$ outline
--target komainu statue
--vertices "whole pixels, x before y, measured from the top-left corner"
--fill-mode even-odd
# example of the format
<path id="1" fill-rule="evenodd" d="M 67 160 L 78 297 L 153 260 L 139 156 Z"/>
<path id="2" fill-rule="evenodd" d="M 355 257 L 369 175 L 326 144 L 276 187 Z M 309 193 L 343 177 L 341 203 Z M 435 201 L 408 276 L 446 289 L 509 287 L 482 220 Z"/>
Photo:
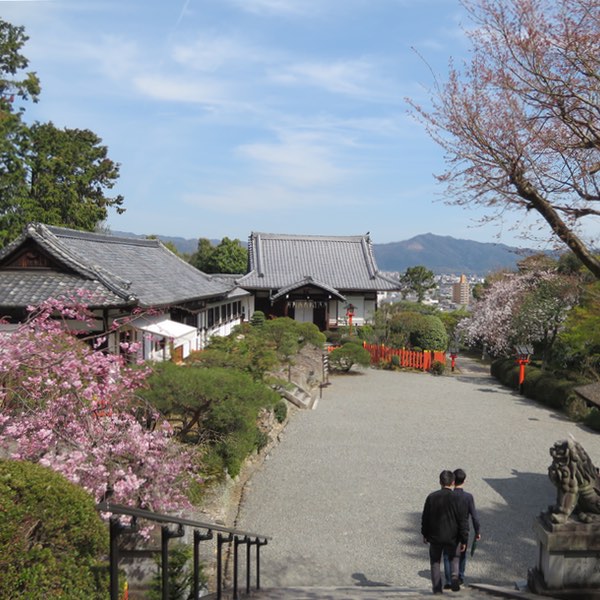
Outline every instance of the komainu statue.
<path id="1" fill-rule="evenodd" d="M 550 450 L 553 461 L 548 470 L 549 478 L 557 488 L 557 498 L 556 505 L 550 507 L 550 518 L 555 523 L 565 523 L 573 513 L 583 522 L 588 523 L 596 520 L 600 521 L 600 481 L 597 470 L 587 453 L 579 443 L 573 440 L 556 442 Z"/>

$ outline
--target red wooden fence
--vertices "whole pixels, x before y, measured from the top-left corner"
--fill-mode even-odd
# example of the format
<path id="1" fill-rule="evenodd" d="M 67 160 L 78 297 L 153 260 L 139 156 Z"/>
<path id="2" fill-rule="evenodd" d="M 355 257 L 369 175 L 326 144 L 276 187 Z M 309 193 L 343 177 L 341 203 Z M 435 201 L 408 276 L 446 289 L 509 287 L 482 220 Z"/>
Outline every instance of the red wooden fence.
<path id="1" fill-rule="evenodd" d="M 363 343 L 363 346 L 371 353 L 371 364 L 378 364 L 381 362 L 391 362 L 393 356 L 397 356 L 399 366 L 425 370 L 426 371 L 430 370 L 434 361 L 439 361 L 445 364 L 446 360 L 445 352 L 441 351 L 415 351 L 403 349 L 391 348 L 381 344 L 380 345 Z"/>

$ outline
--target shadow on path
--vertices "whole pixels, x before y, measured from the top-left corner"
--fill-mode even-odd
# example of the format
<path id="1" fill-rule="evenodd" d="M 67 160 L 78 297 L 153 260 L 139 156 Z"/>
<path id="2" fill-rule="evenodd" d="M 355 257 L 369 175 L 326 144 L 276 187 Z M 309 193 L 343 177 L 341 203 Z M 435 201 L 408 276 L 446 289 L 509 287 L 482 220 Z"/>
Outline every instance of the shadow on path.
<path id="1" fill-rule="evenodd" d="M 389 587 L 391 586 L 387 583 L 374 581 L 370 580 L 362 573 L 353 573 L 351 577 L 356 583 L 354 585 L 364 587 Z"/>
<path id="2" fill-rule="evenodd" d="M 474 494 L 482 526 L 482 539 L 467 566 L 467 581 L 503 586 L 526 579 L 527 569 L 536 565 L 536 546 L 533 530 L 534 518 L 556 499 L 556 491 L 546 475 L 551 459 L 548 451 L 554 442 L 574 434 L 596 462 L 600 456 L 600 437 L 547 408 L 500 386 L 490 376 L 460 377 L 435 377 L 427 374 L 370 370 L 353 377 L 335 376 L 315 411 L 295 412 L 278 445 L 254 476 L 240 513 L 239 528 L 250 531 L 260 531 L 274 538 L 264 553 L 264 585 L 342 585 L 365 589 L 401 585 L 430 590 L 428 551 L 420 536 L 421 513 L 426 495 L 436 488 L 438 474 L 443 467 L 464 467 L 468 474 L 467 490 Z"/>

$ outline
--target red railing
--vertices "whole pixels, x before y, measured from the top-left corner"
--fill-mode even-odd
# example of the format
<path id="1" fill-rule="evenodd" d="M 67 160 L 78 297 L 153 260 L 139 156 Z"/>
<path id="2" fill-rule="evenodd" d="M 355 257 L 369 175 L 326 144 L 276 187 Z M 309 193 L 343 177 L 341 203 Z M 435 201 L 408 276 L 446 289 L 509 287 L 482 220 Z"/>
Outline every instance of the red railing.
<path id="1" fill-rule="evenodd" d="M 441 351 L 416 351 L 404 349 L 391 348 L 381 344 L 377 345 L 364 343 L 363 346 L 371 353 L 371 364 L 377 364 L 384 362 L 392 362 L 394 356 L 398 356 L 398 366 L 417 369 L 421 369 L 425 371 L 430 370 L 433 362 L 438 361 L 445 364 L 446 360 L 445 352 Z"/>

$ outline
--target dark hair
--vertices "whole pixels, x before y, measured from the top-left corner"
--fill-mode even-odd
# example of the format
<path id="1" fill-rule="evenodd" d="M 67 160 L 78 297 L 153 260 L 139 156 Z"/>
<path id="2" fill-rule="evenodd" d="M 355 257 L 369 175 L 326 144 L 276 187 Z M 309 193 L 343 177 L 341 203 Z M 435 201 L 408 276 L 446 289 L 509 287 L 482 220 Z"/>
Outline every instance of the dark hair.
<path id="1" fill-rule="evenodd" d="M 439 480 L 441 485 L 445 487 L 452 485 L 454 482 L 455 477 L 453 472 L 449 470 L 444 470 L 440 473 Z"/>
<path id="2" fill-rule="evenodd" d="M 464 470 L 459 468 L 454 471 L 454 479 L 455 485 L 462 485 L 464 482 L 466 478 L 466 474 Z"/>

